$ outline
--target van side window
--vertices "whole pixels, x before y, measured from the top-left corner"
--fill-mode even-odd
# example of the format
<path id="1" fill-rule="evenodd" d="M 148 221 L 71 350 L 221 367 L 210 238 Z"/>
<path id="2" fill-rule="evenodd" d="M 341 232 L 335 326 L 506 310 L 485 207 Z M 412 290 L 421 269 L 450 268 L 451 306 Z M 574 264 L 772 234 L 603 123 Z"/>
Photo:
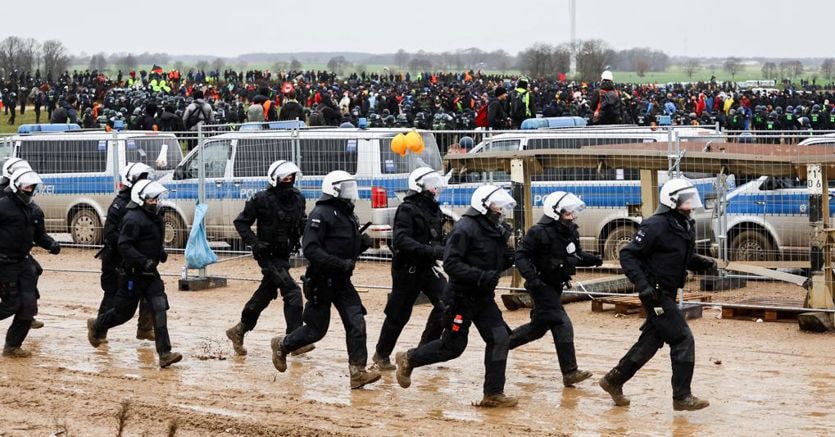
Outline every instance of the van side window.
<path id="1" fill-rule="evenodd" d="M 328 138 L 310 139 L 300 139 L 301 161 L 300 169 L 305 176 L 323 176 L 334 170 L 343 170 L 351 174 L 357 173 L 359 139 L 332 139 Z"/>
<path id="2" fill-rule="evenodd" d="M 239 139 L 236 149 L 236 153 L 234 167 L 234 177 L 265 177 L 270 165 L 277 160 L 285 160 L 292 161 L 292 152 L 293 144 L 291 139 L 259 138 L 251 138 L 249 139 Z"/>
<path id="3" fill-rule="evenodd" d="M 231 149 L 231 140 L 222 140 L 220 141 L 212 141 L 205 143 L 201 151 L 205 154 L 204 158 L 205 166 L 205 178 L 221 178 L 225 176 L 225 171 Z M 186 164 L 186 178 L 199 178 L 199 171 L 200 157 L 198 153 L 195 153 Z"/>
<path id="4" fill-rule="evenodd" d="M 518 151 L 520 148 L 520 140 L 499 140 L 495 141 L 490 141 L 486 142 L 484 147 L 481 151 L 488 152 L 511 151 Z"/>
<path id="5" fill-rule="evenodd" d="M 19 157 L 27 160 L 35 171 L 42 174 L 89 173 L 97 173 L 106 171 L 107 160 L 108 140 L 26 140 L 22 141 L 19 150 Z"/>

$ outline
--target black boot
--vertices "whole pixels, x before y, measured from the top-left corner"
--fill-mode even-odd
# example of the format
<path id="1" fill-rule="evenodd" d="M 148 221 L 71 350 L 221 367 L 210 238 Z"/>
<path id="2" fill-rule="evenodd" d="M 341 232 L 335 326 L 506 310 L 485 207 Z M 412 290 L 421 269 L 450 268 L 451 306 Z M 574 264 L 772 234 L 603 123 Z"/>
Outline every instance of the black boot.
<path id="1" fill-rule="evenodd" d="M 630 405 L 630 399 L 623 395 L 622 387 L 626 380 L 617 369 L 612 369 L 602 378 L 598 382 L 599 386 L 611 396 L 616 406 L 626 406 Z"/>

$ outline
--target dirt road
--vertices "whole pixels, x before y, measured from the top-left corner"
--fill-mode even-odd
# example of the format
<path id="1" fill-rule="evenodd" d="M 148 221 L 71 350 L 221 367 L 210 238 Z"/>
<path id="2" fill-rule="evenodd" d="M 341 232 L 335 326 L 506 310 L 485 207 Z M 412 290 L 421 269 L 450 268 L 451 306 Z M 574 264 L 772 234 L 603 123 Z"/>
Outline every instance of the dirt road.
<path id="1" fill-rule="evenodd" d="M 506 393 L 521 397 L 519 408 L 510 410 L 483 410 L 470 405 L 481 397 L 484 343 L 473 333 L 465 355 L 454 361 L 415 370 L 411 389 L 400 389 L 391 373 L 367 390 L 349 390 L 344 331 L 334 311 L 330 332 L 308 356 L 290 358 L 288 372 L 277 374 L 270 362 L 269 338 L 283 331 L 280 300 L 266 310 L 256 330 L 245 338 L 250 354 L 244 358 L 233 357 L 223 330 L 235 323 L 256 282 L 232 281 L 226 289 L 189 293 L 176 291 L 176 278 L 166 279 L 170 299 L 169 324 L 173 346 L 186 357 L 171 369 L 159 370 L 152 342 L 135 341 L 135 321 L 109 332 L 109 343 L 97 350 L 87 344 L 84 321 L 95 314 L 101 294 L 95 274 L 46 272 L 41 281 L 40 318 L 47 326 L 31 333 L 25 345 L 35 353 L 33 359 L 0 359 L 0 435 L 49 435 L 65 429 L 68 435 L 116 435 L 118 411 L 127 400 L 126 435 L 164 435 L 170 423 L 176 421 L 179 435 L 292 435 L 315 436 L 346 435 L 741 435 L 830 434 L 835 418 L 830 399 L 835 390 L 833 336 L 801 333 L 796 325 L 719 320 L 719 310 L 705 310 L 705 318 L 691 322 L 698 346 L 694 392 L 712 401 L 708 409 L 693 413 L 674 413 L 671 408 L 670 369 L 666 347 L 624 389 L 632 399 L 631 408 L 617 408 L 591 380 L 573 389 L 563 389 L 551 338 L 546 338 L 510 353 Z M 575 327 L 579 365 L 601 377 L 635 341 L 641 321 L 637 316 L 615 317 L 613 313 L 591 313 L 588 302 L 567 305 Z M 379 332 L 386 293 L 380 289 L 361 294 L 367 309 L 369 356 Z M 60 256 L 37 255 L 46 268 L 97 268 L 90 251 L 65 250 Z M 415 345 L 429 308 L 418 306 L 397 350 Z M 258 277 L 252 260 L 238 260 L 212 268 L 215 273 L 241 277 Z M 385 283 L 389 265 L 361 264 L 356 283 Z M 527 311 L 504 313 L 511 328 L 527 321 Z M 164 270 L 176 273 L 182 258 L 173 255 Z"/>

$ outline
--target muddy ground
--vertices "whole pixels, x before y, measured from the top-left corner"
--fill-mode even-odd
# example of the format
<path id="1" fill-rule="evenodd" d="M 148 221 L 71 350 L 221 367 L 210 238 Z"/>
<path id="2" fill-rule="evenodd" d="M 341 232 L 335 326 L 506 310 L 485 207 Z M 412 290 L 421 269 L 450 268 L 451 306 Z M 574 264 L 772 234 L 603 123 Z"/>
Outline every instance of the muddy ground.
<path id="1" fill-rule="evenodd" d="M 223 330 L 234 324 L 257 283 L 237 280 L 224 289 L 198 292 L 177 292 L 175 276 L 166 279 L 170 299 L 169 324 L 173 346 L 186 357 L 171 369 L 159 370 L 152 342 L 134 340 L 134 321 L 110 331 L 108 344 L 97 350 L 87 344 L 84 320 L 95 313 L 101 295 L 96 274 L 47 271 L 41 281 L 40 316 L 47 326 L 31 333 L 25 345 L 35 353 L 33 359 L 0 359 L 0 435 L 116 435 L 118 409 L 127 406 L 125 435 L 165 435 L 170 424 L 176 422 L 178 435 L 492 435 L 815 435 L 830 434 L 835 417 L 830 398 L 835 389 L 833 335 L 800 333 L 796 324 L 721 320 L 717 309 L 707 309 L 702 319 L 690 321 L 698 343 L 694 393 L 711 400 L 710 408 L 696 413 L 672 412 L 669 359 L 666 347 L 624 388 L 633 406 L 617 409 L 592 380 L 570 389 L 563 388 L 551 338 L 546 338 L 510 353 L 506 393 L 521 397 L 518 409 L 486 411 L 470 405 L 481 397 L 484 345 L 474 332 L 467 350 L 458 360 L 415 370 L 411 389 L 400 389 L 391 373 L 366 390 L 349 390 L 344 331 L 334 311 L 330 332 L 308 356 L 290 358 L 288 372 L 279 375 L 270 362 L 269 338 L 284 331 L 280 300 L 268 308 L 255 331 L 245 338 L 250 354 L 244 358 L 233 357 Z M 601 377 L 638 338 L 639 316 L 616 316 L 613 312 L 591 313 L 588 301 L 566 306 L 575 326 L 579 365 Z M 373 353 L 386 296 L 385 290 L 370 289 L 362 294 L 367 316 L 369 355 Z M 96 269 L 91 251 L 66 250 L 55 258 L 39 252 L 38 257 L 47 269 Z M 253 260 L 242 259 L 211 267 L 214 273 L 238 277 L 258 277 Z M 387 284 L 388 264 L 361 264 L 355 283 Z M 429 307 L 418 305 L 397 350 L 415 345 Z M 527 311 L 505 312 L 510 327 L 527 322 Z M 774 284 L 754 283 L 745 293 L 769 293 Z M 181 257 L 172 256 L 164 271 L 178 274 Z M 796 296 L 796 291 L 773 290 Z M 5 331 L 10 321 L 0 324 Z"/>

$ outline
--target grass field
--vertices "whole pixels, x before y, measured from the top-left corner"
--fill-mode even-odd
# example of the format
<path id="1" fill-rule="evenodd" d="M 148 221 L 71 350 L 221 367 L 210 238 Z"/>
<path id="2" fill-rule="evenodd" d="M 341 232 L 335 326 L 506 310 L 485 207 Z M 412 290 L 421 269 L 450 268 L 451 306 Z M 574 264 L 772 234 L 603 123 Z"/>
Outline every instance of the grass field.
<path id="1" fill-rule="evenodd" d="M 35 114 L 31 107 L 26 107 L 26 111 L 22 116 L 19 112 L 19 106 L 16 108 L 18 111 L 15 122 L 15 125 L 9 125 L 8 120 L 9 116 L 5 114 L 4 110 L 0 110 L 0 134 L 15 133 L 17 132 L 17 127 L 22 124 L 35 123 Z M 41 122 L 45 123 L 49 122 L 47 113 L 44 109 L 41 114 Z"/>

